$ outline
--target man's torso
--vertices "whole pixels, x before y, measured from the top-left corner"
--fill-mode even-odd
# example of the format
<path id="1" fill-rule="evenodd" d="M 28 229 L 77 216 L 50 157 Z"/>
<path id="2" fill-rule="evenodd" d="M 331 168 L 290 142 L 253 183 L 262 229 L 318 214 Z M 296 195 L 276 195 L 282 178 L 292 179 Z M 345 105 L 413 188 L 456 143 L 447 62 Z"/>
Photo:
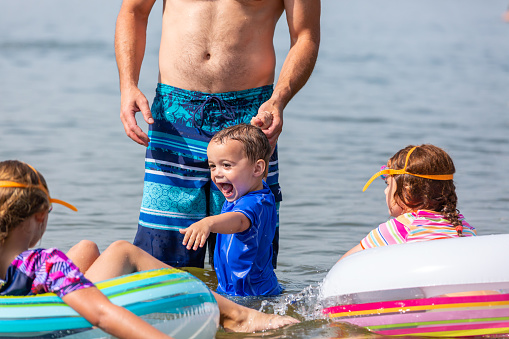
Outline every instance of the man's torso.
<path id="1" fill-rule="evenodd" d="M 275 64 L 275 54 L 273 44 L 273 37 L 276 24 L 284 9 L 283 0 L 165 0 L 164 5 L 161 42 L 159 56 L 160 77 L 159 82 L 184 89 L 212 93 L 242 90 L 272 84 L 274 80 Z"/>

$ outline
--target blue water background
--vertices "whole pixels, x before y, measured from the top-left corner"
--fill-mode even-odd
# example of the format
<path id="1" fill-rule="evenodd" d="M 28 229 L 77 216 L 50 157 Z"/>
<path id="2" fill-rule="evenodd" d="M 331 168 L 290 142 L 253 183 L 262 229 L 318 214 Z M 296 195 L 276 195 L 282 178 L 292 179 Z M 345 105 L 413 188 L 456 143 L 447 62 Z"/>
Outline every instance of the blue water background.
<path id="1" fill-rule="evenodd" d="M 277 275 L 286 288 L 287 296 L 319 283 L 339 256 L 355 245 L 369 231 L 388 218 L 382 181 L 378 180 L 365 192 L 360 191 L 365 183 L 393 153 L 409 144 L 433 143 L 445 149 L 454 159 L 457 171 L 455 179 L 460 210 L 481 235 L 507 233 L 509 209 L 509 24 L 501 19 L 508 2 L 504 0 L 386 0 L 323 0 L 322 5 L 322 42 L 317 65 L 308 85 L 289 103 L 284 116 L 284 131 L 280 139 L 280 179 L 284 196 L 281 212 L 281 248 Z M 78 214 L 56 206 L 41 245 L 65 250 L 81 239 L 95 240 L 102 249 L 116 239 L 132 240 L 135 234 L 143 184 L 144 149 L 126 137 L 119 118 L 118 75 L 114 57 L 113 36 L 120 0 L 90 0 L 85 2 L 57 0 L 39 1 L 3 1 L 0 14 L 0 159 L 20 159 L 37 167 L 47 179 L 53 196 L 71 202 L 79 208 Z M 162 2 L 157 2 L 150 19 L 146 53 L 139 86 L 151 102 L 155 88 Z M 308 321 L 285 332 L 276 331 L 271 335 L 298 338 L 339 336 L 338 330 L 326 323 Z M 275 36 L 279 70 L 289 47 L 288 30 L 283 15 Z M 453 254 L 463 259 L 476 254 L 475 249 L 470 253 Z M 146 123 L 139 121 L 143 129 L 147 130 Z"/>

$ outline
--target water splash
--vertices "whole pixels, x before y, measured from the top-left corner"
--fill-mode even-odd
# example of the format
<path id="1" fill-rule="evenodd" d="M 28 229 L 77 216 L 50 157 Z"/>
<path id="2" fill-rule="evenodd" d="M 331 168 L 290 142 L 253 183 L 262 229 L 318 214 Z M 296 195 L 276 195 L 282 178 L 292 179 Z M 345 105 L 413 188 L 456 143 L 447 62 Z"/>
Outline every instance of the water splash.
<path id="1" fill-rule="evenodd" d="M 311 285 L 305 288 L 301 292 L 294 294 L 290 294 L 284 295 L 277 299 L 271 301 L 265 300 L 261 303 L 260 311 L 269 313 L 272 308 L 273 314 L 284 315 L 289 315 L 293 316 L 296 314 L 303 318 L 303 320 L 314 320 L 327 319 L 322 312 L 324 308 L 320 295 L 321 283 L 317 285 Z"/>

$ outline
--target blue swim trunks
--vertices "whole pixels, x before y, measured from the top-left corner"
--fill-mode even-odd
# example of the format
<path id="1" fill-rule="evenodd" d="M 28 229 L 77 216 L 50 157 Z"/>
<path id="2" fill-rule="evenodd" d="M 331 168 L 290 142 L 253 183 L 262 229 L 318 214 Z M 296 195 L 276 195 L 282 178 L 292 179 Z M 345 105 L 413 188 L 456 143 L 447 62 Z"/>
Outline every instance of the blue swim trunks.
<path id="1" fill-rule="evenodd" d="M 182 245 L 183 235 L 178 231 L 207 216 L 220 214 L 225 198 L 211 181 L 206 152 L 209 141 L 215 133 L 227 127 L 241 123 L 250 123 L 252 117 L 257 114 L 259 106 L 272 96 L 273 86 L 265 86 L 248 90 L 212 94 L 185 90 L 162 84 L 158 84 L 154 101 L 152 105 L 152 114 L 155 122 L 149 126 L 150 143 L 146 151 L 144 187 L 137 234 L 134 240 L 134 244 L 158 259 L 174 267 L 204 267 L 206 247 L 196 250 L 188 250 Z M 266 181 L 274 195 L 278 205 L 282 198 L 278 178 L 277 147 L 269 162 L 269 173 Z M 276 267 L 278 247 L 279 233 L 277 228 L 274 244 L 273 266 Z M 214 256 L 215 234 L 209 237 L 209 257 Z"/>

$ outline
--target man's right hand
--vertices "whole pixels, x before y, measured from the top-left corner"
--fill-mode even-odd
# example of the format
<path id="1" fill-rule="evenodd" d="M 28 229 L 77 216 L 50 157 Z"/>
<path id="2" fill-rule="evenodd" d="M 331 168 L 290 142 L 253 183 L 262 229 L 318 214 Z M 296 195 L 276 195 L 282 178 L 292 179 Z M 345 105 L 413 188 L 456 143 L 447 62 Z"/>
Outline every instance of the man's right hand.
<path id="1" fill-rule="evenodd" d="M 121 96 L 121 106 L 120 117 L 127 135 L 129 137 L 134 141 L 147 147 L 150 141 L 148 136 L 138 125 L 135 116 L 136 113 L 141 111 L 145 121 L 149 124 L 154 123 L 148 101 L 145 96 L 137 87 L 130 88 L 132 89 L 122 91 Z"/>

